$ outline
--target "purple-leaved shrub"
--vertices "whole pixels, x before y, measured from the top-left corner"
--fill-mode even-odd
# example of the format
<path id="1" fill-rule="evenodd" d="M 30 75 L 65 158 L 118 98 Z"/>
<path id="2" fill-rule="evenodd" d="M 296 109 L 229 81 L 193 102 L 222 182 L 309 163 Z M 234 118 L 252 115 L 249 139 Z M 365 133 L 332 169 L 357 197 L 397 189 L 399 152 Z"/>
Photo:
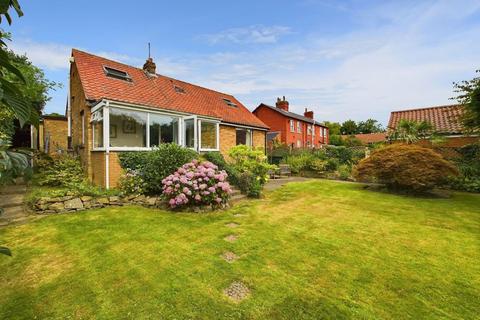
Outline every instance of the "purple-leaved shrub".
<path id="1" fill-rule="evenodd" d="M 227 181 L 227 172 L 218 170 L 218 167 L 210 162 L 199 162 L 197 159 L 185 164 L 174 173 L 162 180 L 163 188 L 162 194 L 167 201 L 171 208 L 176 208 L 190 205 L 197 206 L 201 206 L 210 205 L 214 207 L 219 207 L 226 204 L 232 191 L 230 185 Z"/>

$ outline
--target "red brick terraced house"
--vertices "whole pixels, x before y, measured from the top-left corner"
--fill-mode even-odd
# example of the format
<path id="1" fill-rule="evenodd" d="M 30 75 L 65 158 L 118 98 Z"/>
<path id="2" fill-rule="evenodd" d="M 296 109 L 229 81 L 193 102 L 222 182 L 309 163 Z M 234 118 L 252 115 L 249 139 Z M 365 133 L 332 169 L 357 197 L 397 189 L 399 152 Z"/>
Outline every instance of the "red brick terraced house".
<path id="1" fill-rule="evenodd" d="M 468 144 L 478 142 L 480 138 L 478 135 L 470 135 L 466 133 L 461 120 L 464 110 L 462 105 L 446 105 L 442 106 L 437 106 L 422 108 L 404 110 L 391 112 L 391 113 L 388 125 L 388 132 L 390 133 L 394 131 L 401 119 L 419 122 L 425 121 L 429 123 L 433 126 L 435 132 L 445 138 L 445 142 L 441 146 L 448 147 L 461 147 Z M 425 145 L 431 145 L 431 142 L 427 140 L 421 140 L 418 144 Z"/>
<path id="2" fill-rule="evenodd" d="M 176 143 L 200 152 L 211 151 L 218 151 L 225 155 L 230 148 L 238 144 L 244 144 L 265 149 L 268 126 L 256 117 L 239 101 L 231 95 L 212 90 L 158 74 L 154 61 L 150 57 L 141 69 L 74 49 L 71 58 L 69 94 L 67 110 L 70 146 L 79 153 L 84 168 L 90 180 L 96 184 L 108 188 L 116 185 L 122 173 L 118 158 L 119 153 L 147 150 L 162 143 Z"/>
<path id="3" fill-rule="evenodd" d="M 289 102 L 284 99 L 278 98 L 275 107 L 261 103 L 253 112 L 260 120 L 270 127 L 269 134 L 285 144 L 294 148 L 321 148 L 329 143 L 329 131 L 327 127 L 314 120 L 314 113 L 306 109 L 303 115 L 297 114 L 289 111 Z"/>

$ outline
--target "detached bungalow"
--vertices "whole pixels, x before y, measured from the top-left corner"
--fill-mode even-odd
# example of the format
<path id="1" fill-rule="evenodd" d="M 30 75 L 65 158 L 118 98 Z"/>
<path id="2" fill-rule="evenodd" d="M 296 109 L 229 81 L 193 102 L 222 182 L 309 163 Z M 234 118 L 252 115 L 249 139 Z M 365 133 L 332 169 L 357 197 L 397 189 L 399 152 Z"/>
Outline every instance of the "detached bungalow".
<path id="1" fill-rule="evenodd" d="M 462 118 L 464 111 L 463 106 L 459 105 L 446 105 L 442 106 L 437 106 L 422 108 L 404 110 L 391 112 L 388 127 L 389 133 L 393 132 L 397 127 L 399 123 L 402 119 L 418 122 L 426 121 L 432 125 L 435 132 L 439 134 L 445 138 L 445 143 L 441 146 L 448 147 L 459 147 L 479 141 L 479 137 L 476 135 L 468 135 L 462 123 Z M 423 145 L 429 145 L 432 143 L 426 140 L 418 142 Z"/>
<path id="2" fill-rule="evenodd" d="M 150 57 L 141 69 L 74 49 L 71 57 L 69 97 L 67 108 L 69 142 L 71 147 L 79 153 L 88 176 L 95 184 L 107 187 L 116 186 L 122 171 L 118 159 L 118 153 L 148 150 L 162 143 L 174 143 L 200 151 L 219 151 L 225 155 L 231 147 L 241 144 L 265 148 L 266 134 L 268 127 L 234 97 L 230 95 L 157 74 L 155 64 Z"/>

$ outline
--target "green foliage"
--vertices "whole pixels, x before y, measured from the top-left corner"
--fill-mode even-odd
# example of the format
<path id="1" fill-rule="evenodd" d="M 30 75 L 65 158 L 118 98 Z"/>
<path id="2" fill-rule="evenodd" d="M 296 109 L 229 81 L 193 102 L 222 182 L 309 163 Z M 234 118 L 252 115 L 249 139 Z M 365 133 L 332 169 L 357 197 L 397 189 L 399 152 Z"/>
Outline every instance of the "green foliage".
<path id="1" fill-rule="evenodd" d="M 459 150 L 460 158 L 455 159 L 455 163 L 460 173 L 458 177 L 453 178 L 450 183 L 450 186 L 454 189 L 467 191 L 472 192 L 480 192 L 480 142 L 478 143 L 471 144 L 463 147 Z"/>
<path id="2" fill-rule="evenodd" d="M 399 190 L 419 192 L 425 192 L 437 187 L 445 185 L 449 177 L 458 175 L 458 173 L 455 167 L 430 148 L 421 147 L 417 145 L 399 144 L 393 144 L 386 147 L 376 150 L 367 158 L 361 161 L 356 167 L 354 175 L 357 180 L 368 182 L 377 182 L 385 185 L 392 190 Z"/>
<path id="3" fill-rule="evenodd" d="M 345 135 L 349 135 L 356 134 L 358 131 L 358 127 L 355 121 L 353 120 L 348 120 L 344 122 L 343 121 L 341 128 L 341 134 Z"/>
<path id="4" fill-rule="evenodd" d="M 0 254 L 9 255 L 7 256 L 12 256 L 12 254 L 9 248 L 1 246 L 0 247 Z"/>
<path id="5" fill-rule="evenodd" d="M 339 167 L 340 163 L 339 159 L 332 157 L 327 160 L 324 167 L 326 171 L 335 171 Z"/>
<path id="6" fill-rule="evenodd" d="M 162 194 L 162 180 L 166 177 L 174 172 L 184 164 L 189 162 L 199 156 L 196 152 L 190 149 L 182 147 L 176 144 L 162 144 L 151 151 L 137 152 L 125 152 L 120 154 L 120 161 L 122 168 L 136 171 L 143 179 L 145 183 L 145 192 L 152 194 Z"/>
<path id="7" fill-rule="evenodd" d="M 366 121 L 362 121 L 358 122 L 357 127 L 357 133 L 361 133 L 366 134 L 383 132 L 384 130 L 383 126 L 376 120 L 374 119 L 367 119 Z"/>
<path id="8" fill-rule="evenodd" d="M 238 179 L 237 184 L 242 192 L 251 197 L 259 197 L 264 184 L 268 181 L 268 171 L 277 169 L 275 165 L 268 164 L 264 151 L 260 149 L 253 149 L 244 145 L 238 145 L 229 150 L 230 163 L 238 174 Z"/>
<path id="9" fill-rule="evenodd" d="M 458 93 L 458 96 L 454 98 L 465 108 L 465 112 L 463 118 L 463 124 L 469 131 L 476 132 L 480 131 L 480 77 L 475 77 L 471 80 L 466 81 L 462 81 L 459 83 L 454 83 L 454 92 Z M 480 70 L 476 70 L 476 73 L 480 73 Z"/>
<path id="10" fill-rule="evenodd" d="M 243 172 L 245 173 L 240 174 L 238 180 L 238 186 L 242 193 L 246 194 L 249 197 L 255 198 L 259 198 L 261 195 L 261 191 L 262 193 L 263 186 L 260 182 L 260 179 L 259 179 L 252 174 L 248 172 Z"/>
<path id="11" fill-rule="evenodd" d="M 341 180 L 346 180 L 350 179 L 352 171 L 352 170 L 351 166 L 345 164 L 338 166 L 338 178 Z"/>
<path id="12" fill-rule="evenodd" d="M 38 175 L 37 179 L 37 183 L 42 186 L 48 186 L 65 187 L 78 186 L 84 182 L 85 178 L 79 157 L 66 154 L 60 154 L 49 157 L 45 157 L 41 162 L 37 162 Z"/>
<path id="13" fill-rule="evenodd" d="M 333 122 L 325 121 L 324 120 L 323 125 L 327 126 L 329 130 L 330 137 L 333 135 L 341 135 L 341 124 L 337 122 Z"/>
<path id="14" fill-rule="evenodd" d="M 125 173 L 121 177 L 119 183 L 119 189 L 123 194 L 128 195 L 136 195 L 143 194 L 145 191 L 146 184 L 142 177 L 135 171 L 127 169 Z"/>
<path id="15" fill-rule="evenodd" d="M 387 138 L 391 141 L 400 141 L 409 144 L 414 143 L 421 139 L 424 139 L 434 134 L 434 128 L 430 122 L 424 121 L 419 122 L 405 119 L 401 119 L 398 123 L 395 131 Z"/>
<path id="16" fill-rule="evenodd" d="M 20 150 L 16 151 L 10 150 L 9 151 L 10 145 L 6 144 L 3 140 L 0 140 L 0 185 L 12 182 L 14 178 L 20 177 L 29 178 L 31 174 L 31 169 L 29 161 L 30 157 L 28 152 Z"/>
<path id="17" fill-rule="evenodd" d="M 341 136 L 342 135 L 334 134 L 329 136 L 329 143 L 330 145 L 339 146 L 343 145 L 343 140 Z"/>
<path id="18" fill-rule="evenodd" d="M 233 185 L 237 185 L 238 187 L 239 181 L 239 173 L 235 167 L 227 162 L 224 158 L 222 154 L 219 152 L 210 151 L 212 152 L 207 152 L 203 154 L 203 156 L 206 160 L 211 162 L 216 165 L 217 165 L 219 170 L 225 170 L 228 175 L 228 181 Z"/>

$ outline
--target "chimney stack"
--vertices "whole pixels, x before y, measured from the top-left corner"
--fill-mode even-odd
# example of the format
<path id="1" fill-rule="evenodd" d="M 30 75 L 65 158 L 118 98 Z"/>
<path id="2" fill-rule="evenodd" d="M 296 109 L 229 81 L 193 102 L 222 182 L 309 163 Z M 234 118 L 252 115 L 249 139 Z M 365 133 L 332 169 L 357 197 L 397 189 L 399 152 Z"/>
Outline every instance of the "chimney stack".
<path id="1" fill-rule="evenodd" d="M 285 100 L 285 96 L 283 96 L 283 100 L 279 98 L 277 98 L 276 107 L 286 111 L 289 111 L 289 102 Z"/>
<path id="2" fill-rule="evenodd" d="M 304 115 L 306 117 L 312 119 L 314 118 L 314 114 L 312 110 L 310 111 L 309 112 L 307 108 L 305 108 Z"/>
<path id="3" fill-rule="evenodd" d="M 151 57 L 149 57 L 146 61 L 144 65 L 143 64 L 143 69 L 147 74 L 152 75 L 156 75 L 156 65 Z"/>

